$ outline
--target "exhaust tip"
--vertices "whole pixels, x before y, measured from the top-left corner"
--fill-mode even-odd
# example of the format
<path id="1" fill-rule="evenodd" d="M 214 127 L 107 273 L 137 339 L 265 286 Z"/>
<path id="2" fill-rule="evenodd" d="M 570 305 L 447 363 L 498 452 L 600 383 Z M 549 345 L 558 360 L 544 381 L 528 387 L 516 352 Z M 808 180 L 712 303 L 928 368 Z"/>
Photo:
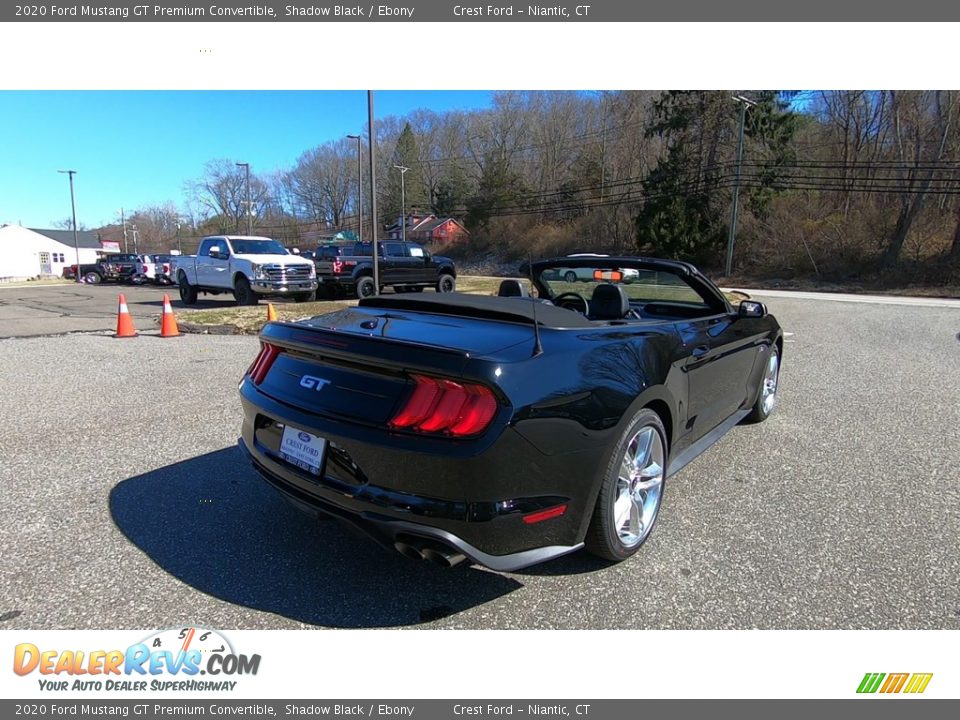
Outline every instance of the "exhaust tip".
<path id="1" fill-rule="evenodd" d="M 425 554 L 416 546 L 400 541 L 394 542 L 394 548 L 402 555 L 413 560 L 425 560 Z"/>
<path id="2" fill-rule="evenodd" d="M 465 555 L 442 547 L 427 547 L 422 550 L 423 558 L 443 567 L 450 568 L 457 565 L 465 560 Z"/>

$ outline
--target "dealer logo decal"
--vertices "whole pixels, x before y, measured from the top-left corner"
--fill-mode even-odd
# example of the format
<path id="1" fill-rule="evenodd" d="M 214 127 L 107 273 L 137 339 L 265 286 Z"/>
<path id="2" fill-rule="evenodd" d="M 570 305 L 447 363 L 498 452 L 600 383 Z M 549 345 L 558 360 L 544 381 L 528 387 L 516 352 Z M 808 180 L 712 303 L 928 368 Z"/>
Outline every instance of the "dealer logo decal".
<path id="1" fill-rule="evenodd" d="M 149 690 L 192 691 L 233 691 L 239 681 L 233 678 L 257 674 L 262 656 L 237 653 L 228 639 L 219 631 L 195 627 L 169 629 L 155 633 L 123 650 L 74 650 L 42 649 L 31 642 L 15 645 L 13 668 L 15 674 L 24 678 L 37 672 L 39 688 L 45 691 L 102 691 L 138 692 Z"/>
<path id="2" fill-rule="evenodd" d="M 891 694 L 901 693 L 910 694 L 918 694 L 923 693 L 933 676 L 933 673 L 871 673 L 867 672 L 864 676 L 856 691 L 859 694 L 870 694 L 874 693 Z"/>

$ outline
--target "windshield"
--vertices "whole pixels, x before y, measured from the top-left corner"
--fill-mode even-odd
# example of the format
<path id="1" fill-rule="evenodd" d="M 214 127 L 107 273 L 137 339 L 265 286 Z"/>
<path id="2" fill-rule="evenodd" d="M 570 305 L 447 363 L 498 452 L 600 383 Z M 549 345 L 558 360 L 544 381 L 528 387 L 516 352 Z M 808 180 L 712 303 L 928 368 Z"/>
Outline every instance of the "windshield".
<path id="1" fill-rule="evenodd" d="M 235 254 L 267 254 L 286 255 L 290 253 L 277 241 L 272 239 L 257 240 L 245 239 L 231 239 L 231 243 Z"/>
<path id="2" fill-rule="evenodd" d="M 631 303 L 668 302 L 706 309 L 710 305 L 704 297 L 681 277 L 667 270 L 640 269 L 606 263 L 597 263 L 596 265 L 572 266 L 555 266 L 542 269 L 538 279 L 541 286 L 546 289 L 551 300 L 565 293 L 575 293 L 586 299 L 591 298 L 596 288 L 603 284 L 614 284 L 622 287 Z"/>

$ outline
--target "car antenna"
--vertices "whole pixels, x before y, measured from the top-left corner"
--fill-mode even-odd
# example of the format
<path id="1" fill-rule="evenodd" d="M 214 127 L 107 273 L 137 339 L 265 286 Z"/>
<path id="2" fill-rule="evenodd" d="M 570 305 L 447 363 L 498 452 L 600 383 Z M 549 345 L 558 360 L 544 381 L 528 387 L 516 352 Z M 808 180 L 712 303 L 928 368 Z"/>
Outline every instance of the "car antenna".
<path id="1" fill-rule="evenodd" d="M 532 255 L 528 253 L 528 273 L 531 286 L 531 290 L 538 289 L 538 294 L 536 298 L 533 298 L 532 307 L 532 313 L 534 329 L 534 344 L 533 351 L 531 358 L 541 355 L 543 351 L 541 341 L 539 325 L 537 319 L 537 306 L 540 302 L 538 288 L 535 286 L 533 278 L 533 270 Z"/>

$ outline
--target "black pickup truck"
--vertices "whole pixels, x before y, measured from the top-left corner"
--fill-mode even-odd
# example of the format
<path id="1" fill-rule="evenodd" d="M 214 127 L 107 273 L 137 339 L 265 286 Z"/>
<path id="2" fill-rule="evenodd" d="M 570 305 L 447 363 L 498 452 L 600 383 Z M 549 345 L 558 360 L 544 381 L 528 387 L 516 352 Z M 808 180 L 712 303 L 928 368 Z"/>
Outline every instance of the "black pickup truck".
<path id="1" fill-rule="evenodd" d="M 438 292 L 454 292 L 456 285 L 456 270 L 454 262 L 450 258 L 430 254 L 423 246 L 416 243 L 391 240 L 378 242 L 380 288 L 391 287 L 397 292 L 421 292 L 424 288 L 433 287 Z M 318 292 L 322 297 L 335 297 L 353 293 L 362 298 L 374 295 L 376 288 L 373 276 L 372 243 L 341 243 L 321 246 L 313 253 L 319 287 Z"/>
<path id="2" fill-rule="evenodd" d="M 80 264 L 79 269 L 80 276 L 85 283 L 96 284 L 106 281 L 128 282 L 132 281 L 140 261 L 136 254 L 115 253 L 101 258 L 98 262 L 90 264 Z M 77 265 L 73 264 L 64 269 L 64 277 L 72 279 L 76 277 Z"/>

